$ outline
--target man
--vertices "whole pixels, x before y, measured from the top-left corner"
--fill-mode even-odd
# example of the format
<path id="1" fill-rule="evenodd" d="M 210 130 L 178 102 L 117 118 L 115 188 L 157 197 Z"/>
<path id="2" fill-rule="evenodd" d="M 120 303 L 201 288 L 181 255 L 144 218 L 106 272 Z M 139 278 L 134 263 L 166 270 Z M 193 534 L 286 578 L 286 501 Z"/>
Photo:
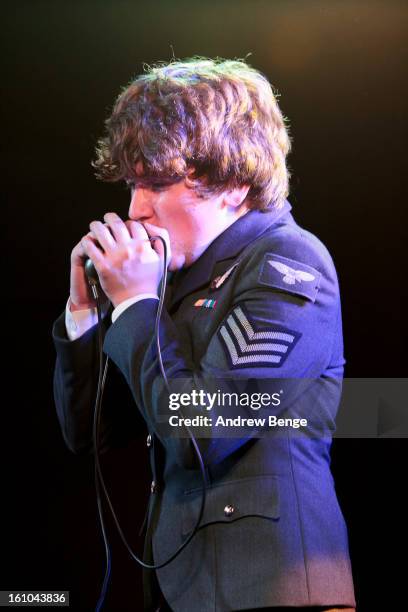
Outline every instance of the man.
<path id="1" fill-rule="evenodd" d="M 345 523 L 336 498 L 330 467 L 330 437 L 339 400 L 343 364 L 340 300 L 335 270 L 329 254 L 317 238 L 297 225 L 290 212 L 286 158 L 290 144 L 285 122 L 267 78 L 241 61 L 194 59 L 153 67 L 122 91 L 106 124 L 108 134 L 100 141 L 95 166 L 100 179 L 127 182 L 131 189 L 129 220 L 123 221 L 112 211 L 90 225 L 90 231 L 72 250 L 70 298 L 65 312 L 53 326 L 56 349 L 55 392 L 57 411 L 66 443 L 73 452 L 90 452 L 92 445 L 92 413 L 96 387 L 97 343 L 95 304 L 83 267 L 87 256 L 93 261 L 105 296 L 104 351 L 116 366 L 111 374 L 118 386 L 126 381 L 146 425 L 154 473 L 144 556 L 149 564 L 165 562 L 193 530 L 201 500 L 201 479 L 196 454 L 189 438 L 173 434 L 163 407 L 169 399 L 164 391 L 154 331 L 163 266 L 163 246 L 152 236 L 162 236 L 169 248 L 171 277 L 160 322 L 161 357 L 167 378 L 191 397 L 194 389 L 236 390 L 241 383 L 287 396 L 283 407 L 293 415 L 310 417 L 315 434 L 322 425 L 325 435 L 299 435 L 289 426 L 276 431 L 262 426 L 233 435 L 217 433 L 214 423 L 224 408 L 214 404 L 207 433 L 197 438 L 207 478 L 207 500 L 198 532 L 176 559 L 161 569 L 145 571 L 145 610 L 186 611 L 276 610 L 287 607 L 314 609 L 354 609 L 355 605 Z M 106 450 L 122 424 L 122 407 L 108 408 L 102 422 L 102 443 Z M 182 411 L 189 419 L 209 412 L 207 407 L 190 402 Z"/>

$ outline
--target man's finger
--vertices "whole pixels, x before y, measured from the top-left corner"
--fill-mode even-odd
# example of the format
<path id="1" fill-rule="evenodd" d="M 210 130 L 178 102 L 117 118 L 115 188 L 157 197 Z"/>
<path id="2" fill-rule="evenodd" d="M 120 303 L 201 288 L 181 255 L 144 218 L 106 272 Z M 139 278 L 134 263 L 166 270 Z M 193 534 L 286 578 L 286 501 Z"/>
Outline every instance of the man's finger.
<path id="1" fill-rule="evenodd" d="M 168 232 L 166 229 L 162 228 L 146 222 L 143 224 L 149 236 L 152 238 L 156 236 L 159 236 L 165 241 L 167 253 L 167 266 L 169 265 L 171 257 L 171 251 L 170 240 Z M 164 259 L 164 247 L 161 239 L 157 239 L 151 242 L 153 248 L 162 260 Z"/>
<path id="2" fill-rule="evenodd" d="M 104 255 L 101 251 L 95 244 L 92 238 L 89 235 L 82 237 L 81 244 L 85 253 L 92 261 L 97 271 L 99 271 L 103 268 L 105 261 Z"/>
<path id="3" fill-rule="evenodd" d="M 128 230 L 130 234 L 133 239 L 146 241 L 149 237 L 147 231 L 141 223 L 131 220 L 126 220 L 125 223 Z"/>
<path id="4" fill-rule="evenodd" d="M 109 228 L 115 240 L 119 244 L 127 244 L 131 239 L 131 237 L 127 227 L 123 220 L 115 213 L 109 212 L 104 215 L 104 220 Z"/>
<path id="5" fill-rule="evenodd" d="M 116 242 L 108 226 L 104 224 L 99 221 L 92 221 L 89 226 L 91 231 L 87 236 L 91 235 L 92 238 L 98 242 L 102 249 L 106 252 L 115 248 Z"/>

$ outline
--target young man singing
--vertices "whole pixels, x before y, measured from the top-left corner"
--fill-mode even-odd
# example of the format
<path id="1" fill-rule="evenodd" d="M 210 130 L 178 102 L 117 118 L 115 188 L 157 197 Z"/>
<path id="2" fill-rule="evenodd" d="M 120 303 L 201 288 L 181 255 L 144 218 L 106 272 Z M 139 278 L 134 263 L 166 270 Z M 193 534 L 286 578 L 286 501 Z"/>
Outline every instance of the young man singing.
<path id="1" fill-rule="evenodd" d="M 296 609 L 318 610 L 355 609 L 346 527 L 337 500 L 330 468 L 330 446 L 344 366 L 339 291 L 335 269 L 329 253 L 318 239 L 295 223 L 287 200 L 289 175 L 286 163 L 290 143 L 284 119 L 268 79 L 243 61 L 194 58 L 151 68 L 122 90 L 106 123 L 106 136 L 99 142 L 95 164 L 98 177 L 106 181 L 125 181 L 131 189 L 129 220 L 123 220 L 114 212 L 107 212 L 74 247 L 71 257 L 71 288 L 67 308 L 53 326 L 56 350 L 55 395 L 58 416 L 66 443 L 73 452 L 92 452 L 92 419 L 96 387 L 97 347 L 95 304 L 83 267 L 87 257 L 93 261 L 105 298 L 104 352 L 116 366 L 111 373 L 116 385 L 128 385 L 133 395 L 132 409 L 144 419 L 154 471 L 145 546 L 145 562 L 159 564 L 169 557 L 192 531 L 200 508 L 201 480 L 196 454 L 189 438 L 173 436 L 163 425 L 163 414 L 159 405 L 161 372 L 154 331 L 163 266 L 163 246 L 152 236 L 163 236 L 168 246 L 170 278 L 160 322 L 161 357 L 168 381 L 181 381 L 186 394 L 218 386 L 218 381 L 257 381 L 277 391 L 274 381 L 302 381 L 302 393 L 294 393 L 289 407 L 296 416 L 311 417 L 317 414 L 324 422 L 325 435 L 300 435 L 291 427 L 236 436 L 216 435 L 214 422 L 224 409 L 216 403 L 210 409 L 185 401 L 183 417 L 206 416 L 207 435 L 198 440 L 207 478 L 207 499 L 199 531 L 174 561 L 159 570 L 145 570 L 145 609 L 193 612 Z M 108 449 L 113 432 L 122 426 L 122 406 L 106 409 L 102 419 L 102 443 Z"/>

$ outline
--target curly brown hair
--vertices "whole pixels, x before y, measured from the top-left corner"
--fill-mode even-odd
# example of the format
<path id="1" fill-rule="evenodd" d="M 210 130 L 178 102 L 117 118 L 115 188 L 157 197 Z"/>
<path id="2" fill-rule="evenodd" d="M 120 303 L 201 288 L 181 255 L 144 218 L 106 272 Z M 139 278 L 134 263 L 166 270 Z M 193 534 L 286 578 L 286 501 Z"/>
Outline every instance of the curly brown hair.
<path id="1" fill-rule="evenodd" d="M 112 113 L 106 121 L 106 135 L 98 141 L 97 158 L 93 163 L 98 179 L 111 182 L 123 180 L 153 188 L 173 184 L 182 180 L 202 197 L 244 185 L 250 185 L 247 201 L 250 208 L 265 210 L 275 207 L 279 208 L 288 194 L 289 174 L 285 159 L 290 149 L 290 140 L 285 118 L 280 111 L 274 92 L 266 77 L 242 60 L 209 59 L 200 57 L 194 57 L 185 60 L 145 67 L 146 73 L 139 76 L 123 89 L 115 102 Z"/>

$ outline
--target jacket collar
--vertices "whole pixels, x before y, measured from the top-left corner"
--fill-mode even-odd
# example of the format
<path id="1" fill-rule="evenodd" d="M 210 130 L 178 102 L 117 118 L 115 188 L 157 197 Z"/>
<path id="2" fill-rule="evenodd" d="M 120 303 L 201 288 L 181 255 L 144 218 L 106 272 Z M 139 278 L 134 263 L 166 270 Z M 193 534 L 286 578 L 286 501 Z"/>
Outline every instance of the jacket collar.
<path id="1" fill-rule="evenodd" d="M 187 295 L 204 285 L 208 284 L 212 277 L 216 263 L 237 257 L 250 243 L 254 241 L 281 218 L 291 210 L 291 206 L 286 199 L 284 205 L 278 210 L 263 212 L 256 210 L 250 211 L 238 219 L 213 241 L 199 258 L 190 267 L 175 273 L 172 279 L 173 290 L 169 306 L 173 306 Z"/>

